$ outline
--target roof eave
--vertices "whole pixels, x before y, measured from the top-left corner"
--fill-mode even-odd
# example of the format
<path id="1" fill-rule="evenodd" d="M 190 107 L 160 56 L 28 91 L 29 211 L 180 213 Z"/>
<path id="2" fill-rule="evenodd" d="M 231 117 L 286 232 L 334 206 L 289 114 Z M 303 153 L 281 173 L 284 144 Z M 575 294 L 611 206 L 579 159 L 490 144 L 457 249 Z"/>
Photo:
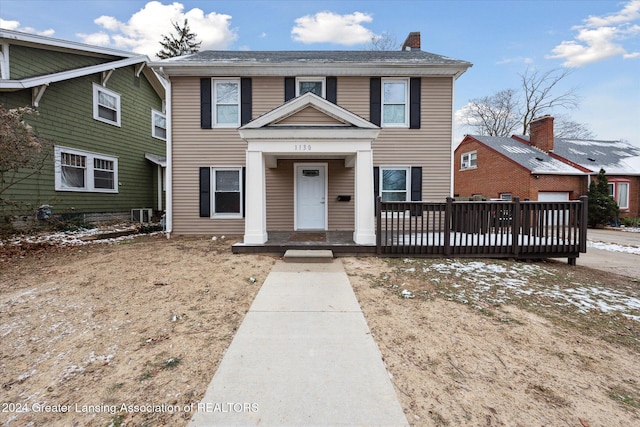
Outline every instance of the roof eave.
<path id="1" fill-rule="evenodd" d="M 375 76 L 392 76 L 396 75 L 409 76 L 422 76 L 426 75 L 441 76 L 451 76 L 457 79 L 461 75 L 473 64 L 468 63 L 452 64 L 429 64 L 416 62 L 410 63 L 405 62 L 365 63 L 327 63 L 309 62 L 303 63 L 293 62 L 273 64 L 253 63 L 221 62 L 197 62 L 191 63 L 179 62 L 157 62 L 149 62 L 150 67 L 157 70 L 161 75 L 170 76 L 224 76 L 239 75 L 251 77 L 262 76 L 323 75 L 358 76 L 362 75 Z"/>

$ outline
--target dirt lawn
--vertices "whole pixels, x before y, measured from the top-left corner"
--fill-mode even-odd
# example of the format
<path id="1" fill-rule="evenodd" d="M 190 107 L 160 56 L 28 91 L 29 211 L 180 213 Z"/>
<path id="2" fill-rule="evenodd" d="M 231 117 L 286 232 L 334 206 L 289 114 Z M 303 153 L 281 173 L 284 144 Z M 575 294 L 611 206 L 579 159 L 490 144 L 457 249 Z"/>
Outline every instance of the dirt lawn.
<path id="1" fill-rule="evenodd" d="M 554 263 L 524 263 L 483 261 L 393 260 L 373 258 L 342 258 L 375 339 L 380 348 L 409 422 L 416 426 L 640 426 L 640 322 L 640 284 L 632 279 Z M 22 255 L 0 250 L 0 425 L 185 426 L 202 396 L 234 334 L 275 260 L 270 256 L 230 254 L 230 239 L 180 238 L 167 239 L 157 235 L 114 244 L 98 244 L 69 248 L 28 251 Z M 575 305 L 558 295 L 580 295 Z M 599 305 L 588 299 L 603 294 Z"/>

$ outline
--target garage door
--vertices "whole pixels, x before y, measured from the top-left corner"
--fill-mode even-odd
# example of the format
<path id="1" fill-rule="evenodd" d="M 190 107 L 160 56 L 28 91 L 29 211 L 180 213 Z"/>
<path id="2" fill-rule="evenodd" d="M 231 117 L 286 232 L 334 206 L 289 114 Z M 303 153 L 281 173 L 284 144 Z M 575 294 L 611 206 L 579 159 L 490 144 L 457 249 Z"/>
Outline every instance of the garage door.
<path id="1" fill-rule="evenodd" d="M 569 201 L 569 192 L 538 192 L 538 201 L 543 202 L 558 202 Z M 554 210 L 547 215 L 548 225 L 568 225 L 569 213 L 565 210 Z"/>

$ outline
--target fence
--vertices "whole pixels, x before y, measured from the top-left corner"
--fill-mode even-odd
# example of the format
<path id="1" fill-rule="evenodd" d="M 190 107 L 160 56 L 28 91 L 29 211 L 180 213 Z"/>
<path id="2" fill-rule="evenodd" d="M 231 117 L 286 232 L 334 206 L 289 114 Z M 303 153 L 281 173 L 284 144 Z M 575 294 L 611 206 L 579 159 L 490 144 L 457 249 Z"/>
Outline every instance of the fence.
<path id="1" fill-rule="evenodd" d="M 517 197 L 512 201 L 456 201 L 449 197 L 445 203 L 409 202 L 382 202 L 379 197 L 376 203 L 377 211 L 377 254 L 390 256 L 459 257 L 498 257 L 527 259 L 538 258 L 567 258 L 573 266 L 580 253 L 586 253 L 587 214 L 587 197 L 583 196 L 577 201 L 555 202 L 544 202 L 520 201 Z"/>

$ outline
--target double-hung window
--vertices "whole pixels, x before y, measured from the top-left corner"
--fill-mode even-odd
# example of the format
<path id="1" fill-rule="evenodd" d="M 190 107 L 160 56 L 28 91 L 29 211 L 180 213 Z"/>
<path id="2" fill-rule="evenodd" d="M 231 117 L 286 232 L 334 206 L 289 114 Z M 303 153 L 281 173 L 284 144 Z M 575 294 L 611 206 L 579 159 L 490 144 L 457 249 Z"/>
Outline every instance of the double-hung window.
<path id="1" fill-rule="evenodd" d="M 629 210 L 629 181 L 621 181 L 617 179 L 612 179 L 608 182 L 609 192 L 611 196 L 617 203 L 619 208 L 623 210 Z"/>
<path id="2" fill-rule="evenodd" d="M 402 202 L 410 200 L 410 167 L 380 167 L 380 195 L 383 202 Z"/>
<path id="3" fill-rule="evenodd" d="M 471 152 L 463 153 L 461 157 L 461 169 L 473 169 L 477 168 L 477 154 L 476 150 Z"/>
<path id="4" fill-rule="evenodd" d="M 407 79 L 382 79 L 382 127 L 409 127 L 409 123 L 408 119 L 409 113 L 409 99 L 408 88 L 409 84 Z"/>
<path id="5" fill-rule="evenodd" d="M 212 168 L 212 192 L 213 196 L 212 207 L 213 217 L 241 217 L 242 213 L 242 168 Z"/>
<path id="6" fill-rule="evenodd" d="M 167 131 L 166 126 L 166 116 L 162 113 L 152 109 L 152 136 L 162 140 L 166 140 Z"/>
<path id="7" fill-rule="evenodd" d="M 117 158 L 109 156 L 73 149 L 62 147 L 55 147 L 54 151 L 55 159 L 55 189 L 58 191 L 103 192 L 115 193 L 118 191 L 117 186 L 117 172 L 118 162 Z"/>
<path id="8" fill-rule="evenodd" d="M 121 118 L 120 95 L 101 86 L 94 83 L 93 86 L 93 115 L 94 119 L 100 121 L 111 124 L 119 127 L 121 123 Z"/>
<path id="9" fill-rule="evenodd" d="M 302 95 L 308 92 L 311 92 L 320 97 L 324 98 L 326 97 L 325 86 L 325 78 L 313 77 L 297 77 L 296 80 L 296 96 Z"/>
<path id="10" fill-rule="evenodd" d="M 224 80 L 214 79 L 213 90 L 213 119 L 215 127 L 238 127 L 240 124 L 240 81 L 237 79 L 232 79 Z"/>

